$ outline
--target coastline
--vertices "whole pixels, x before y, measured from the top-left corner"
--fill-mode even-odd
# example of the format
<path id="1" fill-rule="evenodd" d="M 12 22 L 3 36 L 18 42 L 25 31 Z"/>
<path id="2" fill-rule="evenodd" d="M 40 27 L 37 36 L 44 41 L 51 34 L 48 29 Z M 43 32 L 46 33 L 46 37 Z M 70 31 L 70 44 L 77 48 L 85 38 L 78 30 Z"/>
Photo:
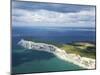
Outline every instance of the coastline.
<path id="1" fill-rule="evenodd" d="M 95 59 L 90 58 L 82 57 L 79 55 L 68 53 L 64 51 L 66 50 L 63 50 L 53 45 L 44 43 L 37 43 L 32 41 L 28 41 L 23 39 L 17 43 L 19 44 L 19 45 L 25 48 L 30 49 L 34 49 L 34 48 L 40 51 L 44 51 L 52 53 L 56 56 L 61 59 L 69 62 L 84 68 L 89 69 L 95 69 Z"/>
<path id="2" fill-rule="evenodd" d="M 63 51 L 64 55 L 59 53 L 57 54 L 56 52 L 55 54 L 57 57 L 61 59 L 69 62 L 79 66 L 86 69 L 95 69 L 95 60 L 90 58 L 82 57 L 78 55 L 74 54 L 68 54 L 66 52 L 66 55 L 63 49 Z M 94 61 L 94 64 L 91 66 L 87 66 L 83 64 L 82 65 L 82 60 L 85 59 L 87 60 L 85 61 L 90 61 L 88 60 Z M 80 58 L 81 61 L 80 62 L 76 61 L 78 59 L 76 58 Z M 73 56 L 74 55 L 74 57 L 71 57 L 71 55 Z M 76 60 L 74 59 L 75 57 L 76 59 Z M 58 49 L 59 49 L 59 48 L 58 47 Z"/>

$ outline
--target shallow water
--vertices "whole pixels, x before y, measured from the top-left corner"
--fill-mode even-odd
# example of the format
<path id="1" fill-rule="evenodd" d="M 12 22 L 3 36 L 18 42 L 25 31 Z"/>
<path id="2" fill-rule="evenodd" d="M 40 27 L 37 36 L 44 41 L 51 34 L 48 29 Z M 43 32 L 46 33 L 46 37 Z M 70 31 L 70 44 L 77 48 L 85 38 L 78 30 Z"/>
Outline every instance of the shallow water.
<path id="1" fill-rule="evenodd" d="M 65 71 L 74 70 L 78 70 L 85 69 L 76 65 L 60 59 L 53 55 L 53 54 L 45 52 L 35 51 L 31 51 L 27 52 L 26 54 L 26 51 L 22 57 L 22 53 L 21 56 L 19 54 L 17 58 L 15 57 L 17 59 L 18 58 L 19 59 L 15 61 L 16 63 L 12 69 L 14 70 L 11 70 L 15 73 L 27 73 L 34 72 L 32 73 L 36 72 L 34 73 L 39 72 L 46 72 L 50 71 L 48 72 L 53 71 L 62 71 L 67 70 Z"/>

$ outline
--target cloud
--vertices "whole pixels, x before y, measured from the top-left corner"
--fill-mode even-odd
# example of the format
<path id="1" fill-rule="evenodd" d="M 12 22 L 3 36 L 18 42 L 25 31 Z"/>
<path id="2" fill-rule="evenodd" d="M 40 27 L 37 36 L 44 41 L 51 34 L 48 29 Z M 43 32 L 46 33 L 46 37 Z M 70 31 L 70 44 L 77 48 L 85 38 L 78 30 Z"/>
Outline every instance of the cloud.
<path id="1" fill-rule="evenodd" d="M 37 10 L 42 10 L 40 9 L 46 10 L 60 12 L 64 12 L 62 13 L 66 12 L 64 13 L 69 12 L 78 12 L 84 10 L 90 10 L 94 8 L 95 10 L 95 6 L 87 5 L 83 5 L 69 4 L 55 3 L 51 3 L 37 2 L 24 2 L 16 1 L 12 1 L 12 7 L 14 8 L 21 9 L 32 10 L 30 11 Z"/>
<path id="2" fill-rule="evenodd" d="M 56 4 L 50 3 L 52 4 L 48 3 L 47 4 L 45 3 L 37 3 L 33 2 L 35 3 L 28 2 L 30 3 L 24 2 L 12 2 L 12 24 L 15 25 L 19 25 L 34 26 L 35 24 L 39 25 L 39 24 L 43 25 L 42 24 L 52 25 L 50 26 L 56 25 L 61 26 L 65 25 L 66 26 L 95 26 L 95 7 L 93 6 L 85 6 L 77 5 L 73 5 L 67 4 L 69 5 L 61 4 Z"/>
<path id="3" fill-rule="evenodd" d="M 84 11 L 86 10 L 82 11 L 76 12 L 71 13 L 73 12 L 69 13 L 64 13 L 52 11 L 44 10 L 37 10 L 31 11 L 23 9 L 13 9 L 12 13 L 12 17 L 13 21 L 21 22 L 28 23 L 26 24 L 31 23 L 31 24 L 38 23 L 53 23 L 57 24 L 58 23 L 64 24 L 68 23 L 66 24 L 71 23 L 84 23 L 91 22 L 89 23 L 94 22 L 95 22 L 95 11 L 93 10 L 86 11 L 88 10 Z"/>

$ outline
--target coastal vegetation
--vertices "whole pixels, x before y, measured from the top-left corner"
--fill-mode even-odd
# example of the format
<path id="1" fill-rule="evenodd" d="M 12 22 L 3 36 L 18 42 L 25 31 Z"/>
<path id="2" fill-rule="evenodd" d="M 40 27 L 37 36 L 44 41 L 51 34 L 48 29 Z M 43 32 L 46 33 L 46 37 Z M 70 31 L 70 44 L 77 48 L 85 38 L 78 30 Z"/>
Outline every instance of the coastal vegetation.
<path id="1" fill-rule="evenodd" d="M 58 47 L 54 45 L 45 43 L 31 41 L 22 39 L 18 42 L 18 46 L 19 45 L 24 48 L 30 50 L 44 51 L 47 52 L 52 53 L 59 58 L 63 60 L 65 60 L 80 66 L 86 68 L 91 69 L 95 68 L 95 45 L 91 43 L 80 42 L 69 44 L 62 44 L 62 45 Z"/>
<path id="2" fill-rule="evenodd" d="M 87 42 L 83 43 L 85 42 L 79 42 L 77 43 L 67 44 L 63 44 L 60 48 L 64 50 L 68 53 L 73 53 L 79 55 L 83 57 L 86 57 L 95 59 L 96 57 L 96 51 L 95 44 L 91 43 L 85 43 Z"/>
<path id="3" fill-rule="evenodd" d="M 37 42 L 45 43 L 54 45 L 61 49 L 66 51 L 67 53 L 71 53 L 82 56 L 83 57 L 91 58 L 95 59 L 96 57 L 96 50 L 95 43 L 89 42 L 75 42 L 67 44 L 63 44 L 52 41 L 36 40 L 37 39 L 33 39 L 35 40 L 31 39 L 32 41 Z"/>

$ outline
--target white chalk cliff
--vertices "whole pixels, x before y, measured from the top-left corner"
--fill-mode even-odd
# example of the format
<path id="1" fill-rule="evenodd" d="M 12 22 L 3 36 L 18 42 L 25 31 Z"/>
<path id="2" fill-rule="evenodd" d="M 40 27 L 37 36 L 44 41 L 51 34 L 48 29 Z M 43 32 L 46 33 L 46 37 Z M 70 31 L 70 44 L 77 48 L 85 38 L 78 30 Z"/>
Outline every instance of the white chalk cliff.
<path id="1" fill-rule="evenodd" d="M 84 57 L 82 57 L 79 55 L 73 54 L 69 54 L 64 51 L 66 50 L 61 50 L 61 49 L 53 45 L 44 43 L 38 43 L 31 41 L 29 41 L 22 39 L 18 42 L 18 46 L 19 45 L 26 49 L 36 50 L 40 51 L 44 51 L 52 53 L 59 58 L 63 60 L 68 61 L 74 64 L 87 69 L 95 69 L 95 59 L 88 58 Z"/>

